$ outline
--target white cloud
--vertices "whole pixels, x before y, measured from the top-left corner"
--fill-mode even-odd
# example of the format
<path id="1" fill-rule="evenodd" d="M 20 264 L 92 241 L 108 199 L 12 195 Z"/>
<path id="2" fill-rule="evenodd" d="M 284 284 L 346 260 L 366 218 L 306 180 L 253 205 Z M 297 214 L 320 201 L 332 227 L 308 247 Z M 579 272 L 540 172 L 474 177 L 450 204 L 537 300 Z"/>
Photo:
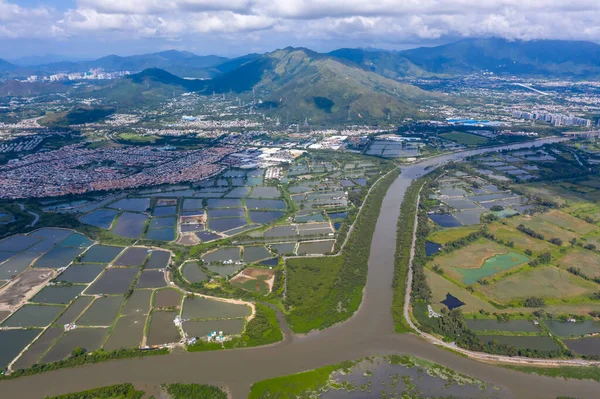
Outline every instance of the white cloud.
<path id="1" fill-rule="evenodd" d="M 600 2 L 596 0 L 341 0 L 78 0 L 74 8 L 58 13 L 53 5 L 54 0 L 40 0 L 42 5 L 34 7 L 18 6 L 15 0 L 0 0 L 0 37 L 22 38 L 33 37 L 88 37 L 94 40 L 133 40 L 137 38 L 178 41 L 182 43 L 211 42 L 216 49 L 228 40 L 243 44 L 245 40 L 279 46 L 306 42 L 315 43 L 319 38 L 332 44 L 351 41 L 357 46 L 379 45 L 436 40 L 461 37 L 498 36 L 513 39 L 536 39 L 541 38 L 590 40 L 600 42 L 600 28 L 596 21 L 600 11 Z"/>

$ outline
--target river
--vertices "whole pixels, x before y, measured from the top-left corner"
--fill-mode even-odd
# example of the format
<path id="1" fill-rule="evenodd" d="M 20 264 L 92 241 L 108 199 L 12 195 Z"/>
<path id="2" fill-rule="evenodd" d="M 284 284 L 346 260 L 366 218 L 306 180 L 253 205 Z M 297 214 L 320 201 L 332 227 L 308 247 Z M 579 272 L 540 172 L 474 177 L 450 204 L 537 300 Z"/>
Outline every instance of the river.
<path id="1" fill-rule="evenodd" d="M 396 228 L 401 202 L 407 188 L 414 179 L 428 172 L 426 168 L 491 150 L 483 149 L 442 156 L 404 167 L 402 172 L 389 189 L 384 199 L 371 246 L 368 277 L 360 310 L 349 320 L 326 330 L 294 337 L 284 325 L 285 338 L 283 342 L 266 347 L 194 353 L 179 351 L 163 356 L 119 360 L 55 371 L 0 382 L 0 397 L 27 399 L 40 398 L 120 383 L 130 382 L 153 394 L 160 383 L 189 382 L 215 384 L 228 388 L 234 398 L 246 398 L 253 382 L 265 379 L 312 369 L 346 360 L 355 360 L 365 356 L 394 353 L 415 355 L 444 365 L 455 370 L 508 389 L 515 398 L 555 398 L 559 396 L 574 396 L 580 398 L 597 398 L 600 385 L 596 382 L 555 379 L 515 372 L 504 368 L 474 361 L 429 344 L 423 338 L 410 334 L 394 334 L 391 310 Z M 500 147 L 495 150 L 525 148 L 541 145 L 553 140 L 539 141 Z"/>

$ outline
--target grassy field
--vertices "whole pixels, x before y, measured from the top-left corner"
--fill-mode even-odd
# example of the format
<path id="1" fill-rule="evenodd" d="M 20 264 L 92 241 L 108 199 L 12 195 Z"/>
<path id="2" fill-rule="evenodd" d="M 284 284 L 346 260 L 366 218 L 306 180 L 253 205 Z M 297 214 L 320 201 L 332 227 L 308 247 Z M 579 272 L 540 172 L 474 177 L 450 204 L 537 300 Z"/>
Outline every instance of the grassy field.
<path id="1" fill-rule="evenodd" d="M 440 137 L 453 141 L 457 143 L 469 146 L 482 145 L 487 143 L 488 139 L 484 137 L 467 133 L 459 132 L 452 132 L 450 133 L 446 133 L 440 134 Z"/>
<path id="2" fill-rule="evenodd" d="M 580 203 L 569 206 L 564 211 L 572 215 L 582 219 L 588 217 L 597 222 L 598 224 L 600 221 L 600 205 L 593 203 Z"/>
<path id="3" fill-rule="evenodd" d="M 261 381 L 252 385 L 248 399 L 285 398 L 309 398 L 311 391 L 317 391 L 326 386 L 331 373 L 341 368 L 341 365 L 333 365 L 297 374 L 289 375 Z"/>
<path id="4" fill-rule="evenodd" d="M 549 222 L 542 219 L 536 215 L 535 217 L 527 216 L 523 216 L 511 218 L 509 222 L 512 226 L 516 227 L 521 224 L 543 235 L 546 240 L 553 238 L 560 238 L 563 242 L 563 246 L 569 245 L 569 241 L 573 238 L 579 238 L 580 234 L 574 233 L 561 228 Z"/>
<path id="5" fill-rule="evenodd" d="M 584 275 L 591 278 L 600 277 L 600 255 L 594 252 L 577 247 L 572 249 L 564 256 L 557 261 L 558 265 L 566 269 L 570 267 L 575 267 L 580 269 Z"/>
<path id="6" fill-rule="evenodd" d="M 516 371 L 533 374 L 557 378 L 581 380 L 592 380 L 600 382 L 600 368 L 591 366 L 587 367 L 570 367 L 568 366 L 562 367 L 542 368 L 530 366 L 509 366 L 503 366 Z"/>
<path id="7" fill-rule="evenodd" d="M 132 384 L 121 384 L 117 385 L 109 386 L 91 390 L 57 396 L 47 399 L 139 399 L 146 395 L 144 391 L 135 390 Z"/>
<path id="8" fill-rule="evenodd" d="M 121 133 L 116 137 L 120 140 L 129 142 L 134 143 L 154 143 L 158 138 L 159 140 L 159 136 L 153 135 L 142 135 L 134 133 Z"/>
<path id="9" fill-rule="evenodd" d="M 560 227 L 574 232 L 579 235 L 583 235 L 588 234 L 598 229 L 598 227 L 592 224 L 586 222 L 578 218 L 565 213 L 558 210 L 552 210 L 542 214 L 536 215 L 541 219 L 547 221 Z"/>
<path id="10" fill-rule="evenodd" d="M 292 329 L 300 331 L 306 330 L 306 325 L 316 325 L 319 321 L 317 320 L 319 312 L 312 310 L 320 308 L 322 303 L 333 288 L 337 276 L 342 266 L 343 258 L 339 256 L 337 257 L 303 258 L 295 259 L 288 259 L 286 267 L 287 288 L 286 301 L 292 311 L 287 317 L 288 323 Z M 297 308 L 303 312 L 292 312 Z M 312 317 L 308 316 L 312 313 Z"/>
<path id="11" fill-rule="evenodd" d="M 510 275 L 498 281 L 487 286 L 481 286 L 478 290 L 490 298 L 498 302 L 506 304 L 531 297 L 550 298 L 568 298 L 575 297 L 591 293 L 597 290 L 597 284 L 585 280 L 553 266 L 546 266 Z"/>
<path id="12" fill-rule="evenodd" d="M 499 223 L 495 223 L 489 226 L 490 232 L 494 234 L 497 239 L 501 239 L 507 242 L 512 241 L 515 247 L 523 251 L 528 249 L 536 253 L 540 253 L 546 251 L 552 250 L 556 247 L 547 242 L 530 237 L 520 232 L 513 227 L 504 225 Z"/>
<path id="13" fill-rule="evenodd" d="M 438 312 L 446 306 L 440 303 L 446 299 L 446 294 L 449 293 L 465 303 L 461 308 L 462 311 L 466 313 L 477 312 L 481 309 L 492 313 L 497 310 L 489 303 L 473 294 L 431 271 L 426 269 L 425 272 L 427 278 L 427 282 L 432 291 L 432 295 L 431 306 Z"/>
<path id="14" fill-rule="evenodd" d="M 429 235 L 428 240 L 439 244 L 443 245 L 449 242 L 455 241 L 465 237 L 479 230 L 479 226 L 462 226 L 454 228 L 438 230 Z"/>
<path id="15" fill-rule="evenodd" d="M 480 268 L 484 264 L 485 260 L 499 254 L 505 254 L 511 251 L 511 249 L 481 237 L 480 239 L 463 248 L 450 253 L 437 256 L 428 263 L 429 266 L 439 265 L 444 271 L 444 273 L 455 280 L 462 281 L 463 275 L 454 268 L 467 269 L 475 269 Z"/>

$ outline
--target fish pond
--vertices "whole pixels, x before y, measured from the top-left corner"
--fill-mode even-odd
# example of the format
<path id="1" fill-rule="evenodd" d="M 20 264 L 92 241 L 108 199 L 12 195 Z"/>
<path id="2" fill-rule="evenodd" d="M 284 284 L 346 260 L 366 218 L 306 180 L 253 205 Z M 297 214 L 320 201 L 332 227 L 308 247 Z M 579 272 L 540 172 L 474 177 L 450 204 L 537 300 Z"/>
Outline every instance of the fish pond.
<path id="1" fill-rule="evenodd" d="M 183 275 L 188 282 L 192 283 L 197 283 L 207 281 L 208 277 L 204 271 L 200 268 L 197 262 L 187 262 L 183 267 Z"/>
<path id="2" fill-rule="evenodd" d="M 527 262 L 530 259 L 525 255 L 514 252 L 510 252 L 505 254 L 496 255 L 485 260 L 483 264 L 480 268 L 469 269 L 453 267 L 453 269 L 459 272 L 462 276 L 462 282 L 468 285 L 473 284 L 482 278 L 488 277 L 500 272 L 507 270 L 513 267 Z"/>
<path id="3" fill-rule="evenodd" d="M 285 214 L 281 211 L 249 211 L 249 216 L 252 223 L 267 224 L 272 222 L 280 218 Z"/>
<path id="4" fill-rule="evenodd" d="M 104 328 L 78 328 L 67 332 L 63 335 L 41 360 L 42 363 L 49 363 L 56 362 L 65 358 L 69 357 L 76 348 L 80 348 L 84 349 L 88 352 L 91 352 L 100 349 L 108 330 Z"/>
<path id="5" fill-rule="evenodd" d="M 110 263 L 121 253 L 124 248 L 122 247 L 111 246 L 101 245 L 95 245 L 88 250 L 84 255 L 81 262 L 88 263 Z"/>
<path id="6" fill-rule="evenodd" d="M 24 305 L 2 323 L 2 327 L 44 327 L 50 324 L 65 308 L 64 306 L 31 305 Z"/>
<path id="7" fill-rule="evenodd" d="M 600 355 L 600 337 L 594 336 L 595 337 L 580 338 L 582 339 L 565 340 L 563 341 L 567 348 L 571 350 L 576 353 L 584 355 Z"/>
<path id="8" fill-rule="evenodd" d="M 141 274 L 139 278 L 135 288 L 138 289 L 153 288 L 157 288 L 166 287 L 167 283 L 163 272 L 159 270 L 144 270 Z"/>
<path id="9" fill-rule="evenodd" d="M 461 226 L 461 224 L 453 215 L 449 214 L 429 214 L 429 218 L 434 222 L 440 226 L 443 227 L 448 228 L 457 227 Z"/>
<path id="10" fill-rule="evenodd" d="M 103 294 L 110 295 L 123 295 L 129 290 L 139 270 L 136 268 L 110 268 L 105 271 L 86 291 L 85 293 L 89 295 Z"/>
<path id="11" fill-rule="evenodd" d="M 157 250 L 153 250 L 147 263 L 145 269 L 163 269 L 167 267 L 171 256 L 170 252 L 166 251 Z"/>
<path id="12" fill-rule="evenodd" d="M 0 330 L 0 369 L 4 369 L 25 347 L 31 343 L 36 336 L 40 334 L 41 330 L 29 329 L 31 330 Z"/>
<path id="13" fill-rule="evenodd" d="M 154 311 L 150 315 L 151 319 L 148 332 L 147 343 L 149 346 L 156 345 L 160 345 L 177 342 L 181 339 L 178 329 L 173 322 L 177 314 L 176 312 L 164 311 Z"/>
<path id="14" fill-rule="evenodd" d="M 147 248 L 135 247 L 128 247 L 114 263 L 115 266 L 124 266 L 137 267 L 143 265 L 148 255 L 149 250 Z"/>
<path id="15" fill-rule="evenodd" d="M 592 320 L 587 320 L 574 322 L 574 323 L 565 321 L 557 320 L 546 320 L 545 323 L 549 330 L 554 334 L 563 337 L 584 335 L 589 334 L 600 333 L 600 321 Z"/>
<path id="16" fill-rule="evenodd" d="M 100 209 L 83 216 L 79 219 L 82 223 L 90 225 L 104 229 L 109 229 L 118 213 L 119 212 L 115 210 L 105 209 Z"/>
<path id="17" fill-rule="evenodd" d="M 77 325 L 90 326 L 110 326 L 116 318 L 124 302 L 124 296 L 109 296 L 107 297 L 103 297 L 96 299 L 90 307 L 86 311 L 76 322 Z"/>
<path id="18" fill-rule="evenodd" d="M 70 286 L 46 286 L 30 300 L 31 302 L 47 304 L 68 304 L 79 295 L 86 287 L 82 285 L 72 285 Z"/>
<path id="19" fill-rule="evenodd" d="M 227 262 L 231 260 L 235 262 L 240 260 L 240 247 L 223 247 L 208 253 L 202 256 L 202 261 L 205 263 L 218 263 Z"/>
<path id="20" fill-rule="evenodd" d="M 251 314 L 251 310 L 248 306 L 207 299 L 208 298 L 197 297 L 195 296 L 191 298 L 187 298 L 184 300 L 182 317 L 188 319 L 214 319 L 237 318 L 246 317 Z"/>
<path id="21" fill-rule="evenodd" d="M 119 217 L 115 225 L 112 229 L 113 233 L 119 236 L 127 238 L 137 238 L 141 237 L 145 227 L 146 222 L 148 218 L 146 215 L 137 213 L 123 212 Z"/>

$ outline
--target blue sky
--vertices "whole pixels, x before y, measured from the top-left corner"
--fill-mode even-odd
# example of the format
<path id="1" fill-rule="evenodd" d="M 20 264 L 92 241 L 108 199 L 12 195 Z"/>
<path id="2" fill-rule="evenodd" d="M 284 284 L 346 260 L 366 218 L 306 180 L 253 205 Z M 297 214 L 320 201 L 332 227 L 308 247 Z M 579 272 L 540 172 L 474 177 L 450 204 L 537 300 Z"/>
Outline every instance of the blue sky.
<path id="1" fill-rule="evenodd" d="M 600 25 L 596 22 L 600 11 L 600 0 L 303 0 L 0 0 L 0 58 L 11 59 L 38 54 L 60 54 L 78 58 L 93 58 L 108 54 L 129 55 L 175 48 L 202 54 L 233 56 L 251 52 L 263 52 L 287 46 L 303 46 L 322 51 L 343 47 L 370 47 L 396 49 L 443 43 L 461 38 L 497 36 L 512 39 L 574 39 L 600 42 Z"/>

